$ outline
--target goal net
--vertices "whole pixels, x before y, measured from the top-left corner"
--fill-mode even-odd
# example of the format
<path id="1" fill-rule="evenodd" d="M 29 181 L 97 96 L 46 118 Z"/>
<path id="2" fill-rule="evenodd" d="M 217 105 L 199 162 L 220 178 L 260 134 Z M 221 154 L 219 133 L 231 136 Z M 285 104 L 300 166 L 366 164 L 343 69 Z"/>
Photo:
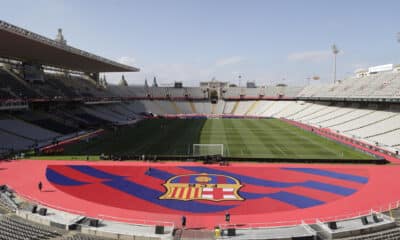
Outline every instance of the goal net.
<path id="1" fill-rule="evenodd" d="M 215 155 L 219 155 L 223 156 L 224 154 L 224 145 L 222 144 L 193 144 L 193 156 L 198 156 Z"/>

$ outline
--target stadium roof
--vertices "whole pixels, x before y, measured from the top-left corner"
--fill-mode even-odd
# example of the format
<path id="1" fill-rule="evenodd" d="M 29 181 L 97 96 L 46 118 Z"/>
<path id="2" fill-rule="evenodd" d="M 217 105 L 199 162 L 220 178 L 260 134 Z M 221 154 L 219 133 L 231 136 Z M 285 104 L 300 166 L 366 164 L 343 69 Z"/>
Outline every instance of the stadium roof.
<path id="1" fill-rule="evenodd" d="M 122 64 L 87 52 L 61 43 L 21 28 L 0 20 L 0 57 L 15 59 L 22 61 L 33 62 L 65 69 L 87 72 L 135 72 L 140 70 L 134 67 Z"/>

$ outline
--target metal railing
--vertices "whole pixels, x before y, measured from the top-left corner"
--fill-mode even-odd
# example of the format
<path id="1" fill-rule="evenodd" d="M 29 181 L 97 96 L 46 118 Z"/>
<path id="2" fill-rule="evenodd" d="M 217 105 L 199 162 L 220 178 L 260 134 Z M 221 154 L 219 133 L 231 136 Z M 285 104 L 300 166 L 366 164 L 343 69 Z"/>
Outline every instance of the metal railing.
<path id="1" fill-rule="evenodd" d="M 391 210 L 396 209 L 400 207 L 400 200 L 393 202 L 366 210 L 362 210 L 340 215 L 324 217 L 323 216 L 305 219 L 294 220 L 284 221 L 268 222 L 256 223 L 224 223 L 217 225 L 222 229 L 226 229 L 232 227 L 239 229 L 260 229 L 282 227 L 288 227 L 300 225 L 305 224 L 315 224 L 319 222 L 323 223 L 327 222 L 338 221 L 342 221 L 355 218 L 359 218 L 364 216 L 368 216 L 374 213 L 378 213 L 391 212 Z M 392 218 L 393 220 L 393 216 L 389 216 Z"/>
<path id="2" fill-rule="evenodd" d="M 307 224 L 314 224 L 320 222 L 342 221 L 371 215 L 373 213 L 380 213 L 389 212 L 392 219 L 394 219 L 391 214 L 391 210 L 400 208 L 400 200 L 398 200 L 393 202 L 364 210 L 357 211 L 339 215 L 331 216 L 319 216 L 311 218 L 285 221 L 263 222 L 246 223 L 234 222 L 217 224 L 222 229 L 233 228 L 240 229 L 259 229 L 283 227 L 290 227 Z M 47 203 L 25 194 L 20 193 L 16 191 L 17 194 L 26 199 L 34 203 L 61 211 L 82 216 L 93 217 L 103 220 L 108 220 L 118 222 L 122 222 L 136 225 L 151 226 L 161 225 L 173 229 L 176 224 L 175 222 L 146 219 L 127 218 L 107 215 L 98 213 L 95 217 L 90 215 L 85 212 L 67 208 Z"/>
<path id="3" fill-rule="evenodd" d="M 171 233 L 175 226 L 174 222 L 167 221 L 163 221 L 148 219 L 125 218 L 121 217 L 112 216 L 104 214 L 91 215 L 83 211 L 67 208 L 52 204 L 45 202 L 28 195 L 15 191 L 18 195 L 25 199 L 30 201 L 30 202 L 50 208 L 72 214 L 88 217 L 93 217 L 102 220 L 108 220 L 118 222 L 127 223 L 135 225 L 148 226 L 155 226 L 160 225 L 162 226 L 171 228 Z"/>
<path id="4" fill-rule="evenodd" d="M 128 218 L 112 216 L 104 214 L 99 214 L 97 215 L 99 219 L 110 220 L 118 222 L 133 223 L 131 224 L 146 226 L 152 226 L 161 225 L 161 226 L 174 228 L 175 224 L 174 222 L 164 221 L 155 220 L 145 219 Z"/>

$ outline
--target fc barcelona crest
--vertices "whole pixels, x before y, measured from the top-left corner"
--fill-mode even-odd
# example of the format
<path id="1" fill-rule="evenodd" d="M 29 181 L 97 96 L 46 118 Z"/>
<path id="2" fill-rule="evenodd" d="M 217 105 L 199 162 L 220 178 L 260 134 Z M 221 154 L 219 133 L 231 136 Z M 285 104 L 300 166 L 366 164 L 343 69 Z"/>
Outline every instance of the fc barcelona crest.
<path id="1" fill-rule="evenodd" d="M 167 191 L 158 199 L 180 200 L 184 201 L 197 200 L 222 201 L 240 201 L 245 200 L 237 193 L 242 186 L 238 180 L 230 176 L 214 174 L 201 173 L 199 174 L 195 174 L 181 175 L 170 178 L 163 184 Z"/>

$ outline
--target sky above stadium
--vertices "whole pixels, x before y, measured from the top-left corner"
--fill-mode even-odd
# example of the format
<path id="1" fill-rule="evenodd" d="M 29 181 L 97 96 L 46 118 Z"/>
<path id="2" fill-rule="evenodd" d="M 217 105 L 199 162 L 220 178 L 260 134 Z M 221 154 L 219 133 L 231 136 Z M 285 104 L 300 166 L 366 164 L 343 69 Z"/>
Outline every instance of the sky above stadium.
<path id="1" fill-rule="evenodd" d="M 140 73 L 126 73 L 125 76 L 130 84 L 143 84 L 146 77 L 150 84 L 155 75 L 160 85 L 182 80 L 185 85 L 197 85 L 199 81 L 204 81 L 214 79 L 238 83 L 238 76 L 242 75 L 242 85 L 246 81 L 256 81 L 259 85 L 283 83 L 294 85 L 301 85 L 307 83 L 307 78 L 316 75 L 321 77 L 321 83 L 333 82 L 333 58 L 330 48 L 334 42 L 341 51 L 338 56 L 337 73 L 339 79 L 352 75 L 354 70 L 371 66 L 392 63 L 400 63 L 400 45 L 397 41 L 398 24 L 400 20 L 400 1 L 383 1 L 349 0 L 328 1 L 312 0 L 306 1 L 264 0 L 241 1 L 229 0 L 143 0 L 139 1 L 131 0 L 84 0 L 15 0 L 2 2 L 0 9 L 0 19 L 54 39 L 58 28 L 62 28 L 69 45 L 130 65 L 141 68 Z M 121 73 L 107 75 L 108 82 L 118 82 Z"/>

